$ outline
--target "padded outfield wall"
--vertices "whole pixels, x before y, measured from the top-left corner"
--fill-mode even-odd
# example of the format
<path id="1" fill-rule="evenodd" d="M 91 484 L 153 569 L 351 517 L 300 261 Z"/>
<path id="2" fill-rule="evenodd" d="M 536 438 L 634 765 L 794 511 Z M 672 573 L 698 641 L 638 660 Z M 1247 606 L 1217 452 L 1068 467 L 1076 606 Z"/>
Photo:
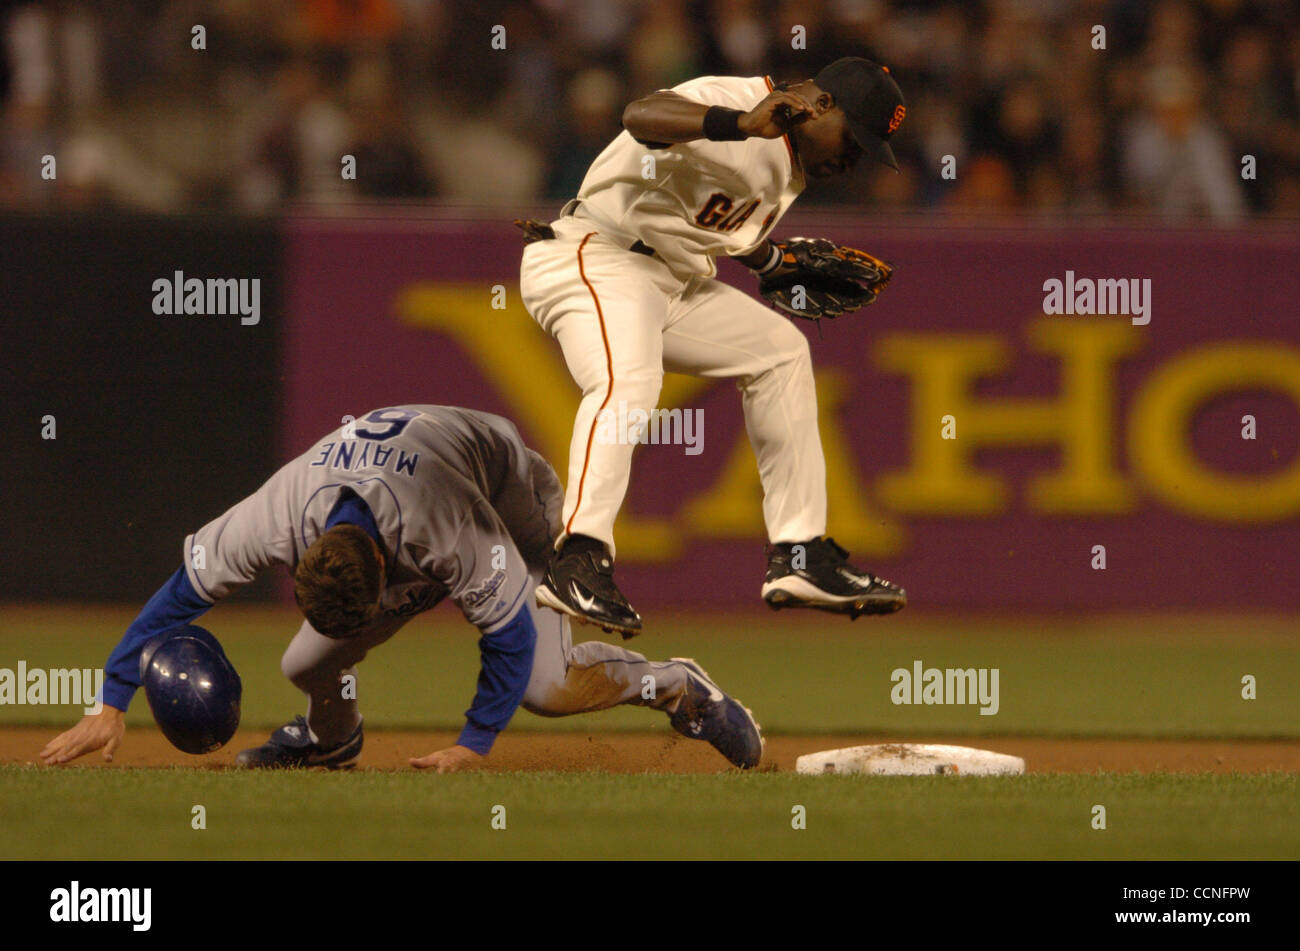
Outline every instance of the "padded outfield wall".
<path id="1" fill-rule="evenodd" d="M 994 226 L 833 216 L 789 216 L 778 234 L 825 234 L 875 252 L 897 264 L 896 278 L 878 304 L 855 316 L 806 328 L 817 369 L 831 500 L 831 532 L 865 564 L 906 585 L 915 605 L 965 609 L 1292 608 L 1300 584 L 1300 279 L 1295 229 L 1189 230 L 1143 227 Z M 0 550 L 0 598 L 9 601 L 64 599 L 139 601 L 175 568 L 183 535 L 217 514 L 344 416 L 398 402 L 451 402 L 506 414 L 563 473 L 577 394 L 556 344 L 529 319 L 518 300 L 519 234 L 501 217 L 422 212 L 334 217 L 295 216 L 279 221 L 1 218 L 7 463 L 0 471 L 7 512 Z M 667 445 L 640 447 L 619 533 L 621 583 L 640 608 L 755 607 L 764 562 L 758 479 L 734 385 L 668 375 L 660 406 L 703 410 L 703 452 Z M 155 315 L 150 282 L 178 271 L 202 277 L 262 278 L 262 316 L 252 327 L 233 317 Z M 1150 280 L 1150 323 L 1119 316 L 1044 315 L 1045 281 L 1075 278 Z M 724 262 L 721 277 L 752 290 L 746 271 Z M 57 418 L 57 439 L 40 439 L 45 415 Z M 1106 570 L 1093 569 L 1098 545 L 1105 547 Z"/>
<path id="2" fill-rule="evenodd" d="M 866 564 L 907 586 L 914 604 L 961 608 L 1101 609 L 1154 607 L 1289 608 L 1300 588 L 1300 275 L 1300 239 L 1294 231 L 910 224 L 843 216 L 789 217 L 777 234 L 825 234 L 872 251 L 898 265 L 895 279 L 877 304 L 853 317 L 806 328 L 818 377 L 829 476 L 831 533 Z M 282 445 L 301 446 L 348 414 L 395 402 L 424 401 L 471 405 L 508 415 L 563 474 L 577 394 L 557 345 L 526 315 L 517 294 L 520 239 L 507 220 L 441 218 L 295 219 L 288 222 Z M 764 563 L 759 483 L 734 384 L 667 375 L 659 405 L 704 410 L 703 452 L 688 455 L 680 445 L 641 446 L 619 526 L 620 583 L 639 606 L 755 607 Z M 1044 283 L 1074 278 L 1150 281 L 1150 317 L 1045 315 Z M 752 290 L 748 272 L 725 261 L 722 278 Z"/>

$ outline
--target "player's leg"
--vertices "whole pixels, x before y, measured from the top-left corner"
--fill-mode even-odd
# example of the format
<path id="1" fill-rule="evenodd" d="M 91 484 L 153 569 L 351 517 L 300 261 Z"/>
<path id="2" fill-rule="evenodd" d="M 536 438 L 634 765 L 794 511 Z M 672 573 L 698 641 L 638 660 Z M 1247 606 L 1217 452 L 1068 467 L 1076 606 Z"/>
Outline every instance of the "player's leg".
<path id="1" fill-rule="evenodd" d="M 666 711 L 674 708 L 686 689 L 686 671 L 674 662 L 652 662 L 641 654 L 599 640 L 573 644 L 569 617 L 551 609 L 528 604 L 538 635 L 532 672 L 522 705 L 529 711 L 542 716 L 556 717 L 601 710 L 624 704 L 638 705 Z"/>
<path id="2" fill-rule="evenodd" d="M 382 615 L 360 632 L 347 638 L 331 638 L 320 634 L 305 621 L 283 655 L 281 665 L 284 675 L 308 696 L 307 723 L 323 745 L 338 743 L 354 733 L 362 720 L 356 695 L 356 667 L 371 649 L 387 641 L 406 623 L 407 619 Z"/>
<path id="3" fill-rule="evenodd" d="M 827 512 L 825 463 L 819 436 L 815 386 L 807 339 L 791 321 L 742 292 L 716 280 L 702 281 L 672 306 L 664 339 L 664 369 L 707 377 L 736 379 L 742 394 L 747 431 L 756 454 L 764 496 L 764 516 L 772 551 L 761 595 L 771 607 L 807 606 L 856 616 L 862 613 L 888 613 L 905 606 L 905 592 L 888 582 L 850 566 L 846 552 L 825 536 Z"/>
<path id="4" fill-rule="evenodd" d="M 569 370 L 582 392 L 571 441 L 568 475 L 557 555 L 536 594 L 543 603 L 576 617 L 630 635 L 640 630 L 640 618 L 613 583 L 614 544 L 613 525 L 628 486 L 634 445 L 620 423 L 640 412 L 648 414 L 656 405 L 662 380 L 662 332 L 675 282 L 663 263 L 623 249 L 593 232 L 565 232 L 561 237 L 528 245 L 521 270 L 521 292 L 525 306 L 542 327 L 559 341 Z"/>
<path id="5" fill-rule="evenodd" d="M 664 336 L 664 365 L 667 370 L 712 378 L 734 378 L 742 394 L 746 428 L 756 455 L 764 494 L 763 515 L 771 543 L 802 541 L 825 533 L 827 515 L 825 463 L 819 436 L 815 384 L 808 341 L 791 322 L 738 290 L 715 280 L 702 282 L 673 306 Z"/>
<path id="6" fill-rule="evenodd" d="M 491 498 L 491 505 L 508 531 L 525 564 L 532 570 L 537 566 L 545 566 L 554 550 L 553 542 L 561 530 L 561 514 L 564 498 L 564 490 L 554 469 L 540 454 L 531 449 L 515 434 L 510 452 L 512 457 L 509 471 Z"/>
<path id="7" fill-rule="evenodd" d="M 592 536 L 614 550 L 613 523 L 627 487 L 633 445 L 599 424 L 617 417 L 619 409 L 648 411 L 656 405 L 663 376 L 661 337 L 673 284 L 665 266 L 651 258 L 622 249 L 595 233 L 587 232 L 578 237 L 535 242 L 527 247 L 521 272 L 521 294 L 526 307 L 538 323 L 560 343 L 568 369 L 583 393 L 571 440 L 567 488 L 563 511 L 564 533 Z M 615 411 L 607 417 L 598 417 L 602 409 Z"/>
<path id="8" fill-rule="evenodd" d="M 307 696 L 307 713 L 275 731 L 265 745 L 240 752 L 237 758 L 238 765 L 254 767 L 325 766 L 331 768 L 343 768 L 355 764 L 363 744 L 362 717 L 357 703 L 356 667 L 370 649 L 386 641 L 405 623 L 406 619 L 383 616 L 358 634 L 348 638 L 330 638 L 320 634 L 305 620 L 282 657 L 281 672 Z"/>
<path id="9" fill-rule="evenodd" d="M 651 661 L 640 654 L 599 640 L 572 644 L 570 622 L 564 614 L 529 604 L 538 634 L 532 674 L 523 701 L 524 708 L 540 716 L 556 717 L 606 709 L 623 704 L 646 706 L 668 714 L 673 728 L 686 737 L 708 741 L 734 764 L 746 769 L 757 765 L 761 759 L 763 744 L 760 729 L 748 709 L 722 691 L 695 661 L 678 657 L 665 661 Z"/>

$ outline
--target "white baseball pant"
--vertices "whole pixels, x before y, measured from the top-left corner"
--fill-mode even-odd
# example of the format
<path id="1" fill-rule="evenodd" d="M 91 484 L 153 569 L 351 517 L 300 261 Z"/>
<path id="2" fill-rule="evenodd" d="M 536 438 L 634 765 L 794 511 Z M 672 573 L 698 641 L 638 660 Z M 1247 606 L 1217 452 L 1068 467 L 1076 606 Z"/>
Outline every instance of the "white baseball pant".
<path id="1" fill-rule="evenodd" d="M 597 538 L 614 550 L 613 525 L 627 490 L 634 444 L 598 438 L 596 425 L 603 409 L 623 406 L 648 413 L 655 408 L 665 370 L 710 378 L 735 378 L 742 395 L 746 428 L 756 455 L 763 492 L 763 514 L 770 542 L 797 542 L 823 535 L 826 528 L 825 463 L 818 431 L 815 385 L 807 340 L 792 322 L 746 294 L 715 279 L 676 277 L 660 259 L 628 250 L 628 244 L 597 232 L 591 222 L 575 215 L 554 221 L 555 238 L 527 244 L 521 264 L 521 299 L 533 318 L 560 343 L 569 371 L 583 392 L 571 440 L 561 537 L 577 533 Z"/>

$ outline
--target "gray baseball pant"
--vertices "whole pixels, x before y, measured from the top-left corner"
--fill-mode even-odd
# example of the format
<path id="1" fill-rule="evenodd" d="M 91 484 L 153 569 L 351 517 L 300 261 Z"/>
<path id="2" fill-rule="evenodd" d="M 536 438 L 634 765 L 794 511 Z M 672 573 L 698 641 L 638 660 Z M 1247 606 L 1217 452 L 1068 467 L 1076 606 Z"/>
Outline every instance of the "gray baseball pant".
<path id="1" fill-rule="evenodd" d="M 539 608 L 530 595 L 526 601 L 537 631 L 533 668 L 521 706 L 538 716 L 557 717 L 606 709 L 622 704 L 645 706 L 669 713 L 674 712 L 688 682 L 685 667 L 673 661 L 650 661 L 641 654 L 599 640 L 573 644 L 569 617 L 547 608 Z M 341 682 L 345 675 L 356 676 L 356 667 L 372 649 L 391 638 L 410 618 L 383 617 L 359 634 L 342 640 L 318 634 L 306 620 L 282 656 L 281 670 L 308 698 L 307 722 L 318 743 L 327 747 L 347 739 L 362 719 L 354 689 L 346 699 Z M 539 576 L 532 576 L 534 588 Z"/>

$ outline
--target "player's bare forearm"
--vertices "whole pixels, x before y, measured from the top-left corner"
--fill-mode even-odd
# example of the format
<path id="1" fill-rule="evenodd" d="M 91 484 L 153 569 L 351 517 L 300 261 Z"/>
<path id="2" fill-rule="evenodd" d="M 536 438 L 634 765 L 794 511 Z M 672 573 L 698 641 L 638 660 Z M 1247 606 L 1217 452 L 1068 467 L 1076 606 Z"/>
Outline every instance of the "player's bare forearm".
<path id="1" fill-rule="evenodd" d="M 703 119 L 709 107 L 673 93 L 656 93 L 630 103 L 625 109 L 622 118 L 623 127 L 635 138 L 640 141 L 679 143 L 704 138 Z"/>
<path id="2" fill-rule="evenodd" d="M 758 270 L 767 262 L 771 254 L 772 242 L 766 238 L 756 250 L 746 255 L 733 256 L 732 259 L 752 270 Z"/>
<path id="3" fill-rule="evenodd" d="M 670 144 L 689 142 L 707 137 L 705 118 L 711 107 L 671 92 L 658 92 L 632 102 L 625 108 L 622 119 L 624 127 L 637 141 Z M 793 124 L 817 114 L 816 108 L 799 94 L 786 90 L 775 90 L 750 111 L 726 110 L 735 114 L 736 138 L 760 137 L 777 138 L 786 133 Z"/>

